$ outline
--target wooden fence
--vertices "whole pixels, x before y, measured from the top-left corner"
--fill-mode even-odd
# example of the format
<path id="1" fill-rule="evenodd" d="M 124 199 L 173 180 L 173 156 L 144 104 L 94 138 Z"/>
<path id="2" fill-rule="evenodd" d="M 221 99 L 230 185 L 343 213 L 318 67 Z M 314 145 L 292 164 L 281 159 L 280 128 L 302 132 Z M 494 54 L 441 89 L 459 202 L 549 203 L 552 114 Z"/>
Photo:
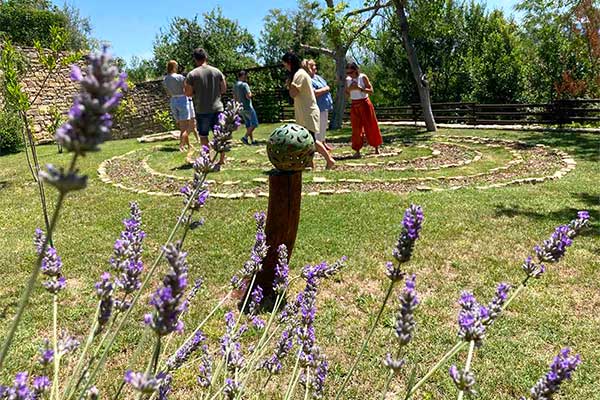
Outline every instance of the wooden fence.
<path id="1" fill-rule="evenodd" d="M 600 99 L 590 99 L 586 100 L 559 100 L 548 103 L 494 104 L 483 104 L 471 102 L 449 102 L 432 104 L 432 110 L 437 123 L 459 123 L 471 125 L 489 125 L 493 124 L 520 125 L 534 124 L 547 125 L 562 125 L 571 123 L 600 124 Z M 265 93 L 256 93 L 253 100 L 259 119 L 265 122 L 273 122 L 277 120 L 288 120 L 294 118 L 293 106 L 286 90 L 278 90 Z M 375 106 L 376 113 L 379 121 L 411 121 L 415 122 L 423 120 L 421 107 L 419 102 L 407 105 L 395 106 Z M 349 105 L 345 112 L 345 119 L 349 120 Z"/>

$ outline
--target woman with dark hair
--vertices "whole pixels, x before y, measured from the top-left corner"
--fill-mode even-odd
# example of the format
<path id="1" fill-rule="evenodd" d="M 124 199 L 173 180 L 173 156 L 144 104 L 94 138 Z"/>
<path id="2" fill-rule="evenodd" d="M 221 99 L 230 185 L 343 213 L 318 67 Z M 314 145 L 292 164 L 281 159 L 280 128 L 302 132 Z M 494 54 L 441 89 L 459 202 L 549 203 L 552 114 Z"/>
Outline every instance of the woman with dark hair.
<path id="1" fill-rule="evenodd" d="M 296 123 L 304 127 L 315 137 L 315 133 L 320 131 L 320 113 L 313 90 L 311 78 L 307 72 L 301 66 L 301 61 L 295 53 L 291 52 L 287 52 L 282 58 L 283 65 L 289 74 L 287 84 L 290 96 L 293 98 Z M 316 150 L 326 159 L 326 169 L 333 169 L 335 162 L 331 154 L 320 140 L 315 140 L 315 144 Z"/>
<path id="2" fill-rule="evenodd" d="M 370 80 L 365 74 L 361 73 L 358 66 L 354 61 L 346 65 L 346 94 L 352 99 L 350 118 L 351 116 L 352 136 L 352 148 L 355 152 L 355 158 L 359 158 L 361 149 L 363 145 L 363 133 L 366 137 L 367 143 L 371 146 L 375 148 L 375 153 L 379 155 L 379 147 L 383 142 L 374 108 L 368 96 L 373 93 L 373 89 Z"/>

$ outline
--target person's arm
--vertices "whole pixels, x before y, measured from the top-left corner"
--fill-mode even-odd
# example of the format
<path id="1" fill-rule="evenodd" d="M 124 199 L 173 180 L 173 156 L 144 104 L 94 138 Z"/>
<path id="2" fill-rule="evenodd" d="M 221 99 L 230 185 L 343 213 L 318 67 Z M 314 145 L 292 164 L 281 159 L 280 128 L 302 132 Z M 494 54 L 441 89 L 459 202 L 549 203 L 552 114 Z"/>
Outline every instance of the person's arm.
<path id="1" fill-rule="evenodd" d="M 314 90 L 314 92 L 316 97 L 319 97 L 328 93 L 330 90 L 329 86 L 325 86 L 325 87 L 318 89 Z"/>
<path id="2" fill-rule="evenodd" d="M 367 76 L 363 74 L 364 88 L 360 88 L 361 92 L 365 93 L 370 95 L 373 94 L 373 89 L 371 84 Z"/>
<path id="3" fill-rule="evenodd" d="M 246 86 L 246 93 L 245 95 L 246 99 L 251 100 L 253 96 L 249 86 L 248 84 L 244 85 Z"/>
<path id="4" fill-rule="evenodd" d="M 184 94 L 188 97 L 192 97 L 194 93 L 194 91 L 193 86 L 190 84 L 189 79 L 190 78 L 186 78 L 184 82 Z"/>
<path id="5" fill-rule="evenodd" d="M 294 98 L 298 96 L 303 83 L 303 78 L 302 74 L 298 73 L 294 76 L 294 77 L 289 86 L 289 93 L 292 98 Z"/>
<path id="6" fill-rule="evenodd" d="M 220 86 L 221 94 L 225 94 L 227 90 L 227 86 L 225 78 L 222 74 L 221 76 L 222 78 L 220 82 Z"/>
<path id="7" fill-rule="evenodd" d="M 350 96 L 350 92 L 353 90 L 355 90 L 359 89 L 357 82 L 353 80 L 348 81 L 347 79 L 346 84 L 346 95 L 349 96 Z"/>

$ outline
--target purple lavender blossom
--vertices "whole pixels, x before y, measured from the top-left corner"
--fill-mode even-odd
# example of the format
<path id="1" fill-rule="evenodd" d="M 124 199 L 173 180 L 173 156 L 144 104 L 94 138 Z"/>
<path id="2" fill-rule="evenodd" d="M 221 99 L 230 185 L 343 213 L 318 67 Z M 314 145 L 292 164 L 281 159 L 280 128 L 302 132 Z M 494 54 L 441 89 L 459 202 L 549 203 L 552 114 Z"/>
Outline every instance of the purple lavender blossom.
<path id="1" fill-rule="evenodd" d="M 268 371 L 272 374 L 277 374 L 281 371 L 282 367 L 282 361 L 289 353 L 293 347 L 294 344 L 293 339 L 293 335 L 289 327 L 282 331 L 281 335 L 276 346 L 275 350 L 272 355 L 261 363 L 260 368 Z"/>
<path id="2" fill-rule="evenodd" d="M 33 398 L 41 398 L 45 392 L 46 393 L 50 388 L 51 384 L 49 378 L 46 376 L 39 376 L 35 378 L 34 377 L 33 383 L 32 385 L 35 397 Z"/>
<path id="3" fill-rule="evenodd" d="M 162 373 L 160 373 L 155 376 L 148 375 L 144 373 L 140 372 L 136 372 L 129 370 L 125 372 L 124 379 L 125 383 L 129 384 L 135 390 L 144 394 L 152 394 L 157 391 L 166 376 Z"/>
<path id="4" fill-rule="evenodd" d="M 537 279 L 541 277 L 547 268 L 542 264 L 536 264 L 533 260 L 531 256 L 528 256 L 525 260 L 522 266 L 523 271 L 527 274 L 528 277 Z"/>
<path id="5" fill-rule="evenodd" d="M 112 59 L 105 46 L 100 54 L 90 54 L 88 67 L 84 78 L 82 73 L 77 66 L 73 66 L 71 72 L 71 79 L 80 82 L 81 91 L 75 98 L 74 103 L 68 115 L 68 121 L 56 131 L 56 141 L 69 151 L 73 151 L 80 155 L 84 155 L 87 151 L 95 151 L 102 142 L 108 138 L 110 129 L 112 125 L 112 119 L 110 113 L 116 109 L 123 95 L 122 91 L 127 90 L 126 74 L 120 73 L 112 63 Z"/>
<path id="6" fill-rule="evenodd" d="M 39 356 L 38 361 L 43 368 L 47 367 L 53 362 L 54 356 L 54 352 L 50 343 L 49 339 L 44 339 L 39 349 Z"/>
<path id="7" fill-rule="evenodd" d="M 489 316 L 489 312 L 487 308 L 479 304 L 471 292 L 463 292 L 459 301 L 461 308 L 458 318 L 459 330 L 458 337 L 467 342 L 474 341 L 476 346 L 479 347 L 483 344 L 483 339 L 485 335 L 485 326 L 483 323 Z"/>
<path id="8" fill-rule="evenodd" d="M 399 373 L 406 362 L 404 359 L 397 359 L 393 358 L 391 354 L 387 353 L 383 363 L 384 365 L 385 366 L 394 372 L 394 374 L 398 374 Z"/>
<path id="9" fill-rule="evenodd" d="M 475 379 L 473 373 L 470 371 L 459 370 L 456 365 L 452 365 L 449 370 L 449 374 L 458 390 L 465 392 L 465 394 L 473 396 L 477 393 L 474 391 Z"/>
<path id="10" fill-rule="evenodd" d="M 13 388 L 14 397 L 9 397 L 10 399 L 19 400 L 29 400 L 32 395 L 30 388 L 28 386 L 28 372 L 20 372 L 16 374 L 13 384 Z"/>
<path id="11" fill-rule="evenodd" d="M 203 388 L 207 388 L 211 385 L 212 375 L 212 358 L 208 350 L 208 346 L 203 344 L 202 349 L 203 354 L 201 358 L 199 368 L 199 372 L 197 377 L 197 381 L 199 385 Z"/>
<path id="12" fill-rule="evenodd" d="M 190 356 L 204 344 L 206 340 L 204 333 L 199 329 L 189 340 L 182 344 L 182 345 L 166 362 L 166 367 L 169 372 L 179 369 L 183 364 L 189 360 Z"/>
<path id="13" fill-rule="evenodd" d="M 536 383 L 536 385 L 530 390 L 532 400 L 551 400 L 555 394 L 559 391 L 560 387 L 565 380 L 570 380 L 573 373 L 580 364 L 581 360 L 580 355 L 570 356 L 570 348 L 563 348 L 560 352 L 554 359 L 550 367 L 550 371 Z M 525 400 L 525 398 L 521 396 L 521 400 Z"/>
<path id="14" fill-rule="evenodd" d="M 510 284 L 504 283 L 500 283 L 497 287 L 495 296 L 494 297 L 487 307 L 488 313 L 487 318 L 482 322 L 486 325 L 491 325 L 500 315 L 502 311 L 504 305 L 508 297 L 508 293 L 510 292 L 511 288 Z"/>
<path id="15" fill-rule="evenodd" d="M 231 150 L 232 134 L 238 129 L 241 124 L 240 114 L 241 108 L 241 104 L 234 101 L 230 101 L 226 104 L 224 112 L 219 115 L 218 125 L 215 125 L 213 129 L 214 133 L 214 137 L 211 146 L 217 153 L 227 152 Z"/>
<path id="16" fill-rule="evenodd" d="M 184 196 L 184 205 L 190 203 L 189 210 L 197 211 L 204 206 L 209 196 L 209 192 L 208 189 L 203 189 L 196 193 L 196 184 L 192 183 L 182 187 L 179 192 Z M 206 185 L 197 183 L 200 186 L 206 187 Z"/>
<path id="17" fill-rule="evenodd" d="M 285 244 L 281 244 L 277 249 L 278 253 L 278 261 L 275 268 L 275 277 L 273 285 L 273 289 L 275 293 L 279 295 L 284 293 L 286 291 L 289 284 L 289 272 L 288 257 L 289 259 L 287 248 Z"/>
<path id="18" fill-rule="evenodd" d="M 141 258 L 143 249 L 142 243 L 146 235 L 141 226 L 141 211 L 137 202 L 130 202 L 130 218 L 123 221 L 125 229 L 121 233 L 119 237 L 115 242 L 113 248 L 113 255 L 109 260 L 110 265 L 116 274 L 115 281 L 115 286 L 124 293 L 122 299 L 115 301 L 115 307 L 120 311 L 125 311 L 129 307 L 129 303 L 126 299 L 128 295 L 138 290 L 141 286 L 141 281 L 140 277 L 144 268 L 143 263 Z"/>
<path id="19" fill-rule="evenodd" d="M 54 247 L 47 246 L 42 258 L 40 271 L 48 278 L 41 283 L 48 292 L 55 295 L 57 294 L 66 287 L 66 280 L 62 274 L 62 262 L 61 258 L 57 253 Z M 41 253 L 46 237 L 43 231 L 39 228 L 36 228 L 34 236 L 34 243 L 38 255 Z"/>
<path id="20" fill-rule="evenodd" d="M 407 345 L 411 340 L 415 329 L 416 323 L 414 316 L 414 312 L 419 304 L 419 300 L 415 288 L 416 276 L 413 274 L 410 278 L 406 279 L 405 287 L 399 297 L 400 304 L 400 308 L 397 312 L 394 327 L 395 334 L 400 347 Z"/>
<path id="21" fill-rule="evenodd" d="M 84 189 L 87 185 L 87 176 L 78 175 L 78 171 L 67 171 L 66 173 L 64 167 L 58 167 L 58 168 L 51 164 L 46 164 L 46 170 L 40 170 L 38 174 L 43 181 L 54 187 L 62 193 Z"/>
<path id="22" fill-rule="evenodd" d="M 97 335 L 103 331 L 111 316 L 114 304 L 113 293 L 114 286 L 112 282 L 110 273 L 104 272 L 101 276 L 101 280 L 95 284 L 96 294 L 100 301 L 98 319 L 98 325 L 95 334 Z"/>
<path id="23" fill-rule="evenodd" d="M 406 262 L 411 258 L 415 243 L 419 236 L 420 230 L 421 230 L 424 218 L 422 207 L 412 204 L 405 210 L 402 222 L 402 229 L 395 247 L 393 250 L 393 255 L 399 264 Z M 388 263 L 386 266 L 386 275 L 393 281 L 397 281 L 403 278 L 404 274 L 400 269 L 400 265 L 395 266 Z"/>
<path id="24" fill-rule="evenodd" d="M 57 348 L 59 356 L 63 356 L 69 353 L 73 353 L 79 348 L 80 344 L 79 340 L 74 337 L 69 335 L 66 331 L 62 331 L 58 339 Z"/>
<path id="25" fill-rule="evenodd" d="M 164 248 L 165 256 L 170 267 L 163 279 L 163 286 L 156 291 L 149 304 L 155 307 L 153 314 L 146 314 L 145 321 L 159 336 L 163 336 L 175 331 L 181 332 L 183 328 L 183 322 L 179 317 L 186 307 L 184 299 L 184 295 L 187 284 L 187 279 L 188 267 L 186 259 L 187 253 L 180 251 L 180 243 L 179 242 L 174 245 L 170 244 Z"/>
<path id="26" fill-rule="evenodd" d="M 199 155 L 193 163 L 193 167 L 196 172 L 200 174 L 206 174 L 213 171 L 214 166 L 211 160 L 210 155 L 210 151 L 209 146 L 203 145 Z"/>
<path id="27" fill-rule="evenodd" d="M 256 229 L 255 242 L 251 252 L 250 258 L 236 275 L 234 275 L 231 281 L 232 286 L 236 289 L 245 289 L 247 282 L 253 275 L 262 270 L 262 263 L 267 254 L 268 247 L 266 243 L 265 225 L 266 221 L 266 216 L 265 212 L 255 213 L 254 217 L 256 221 Z"/>
<path id="28" fill-rule="evenodd" d="M 242 393 L 243 389 L 241 383 L 236 381 L 235 380 L 230 378 L 226 378 L 225 383 L 225 385 L 223 389 L 223 395 L 224 393 L 226 399 L 228 400 L 232 400 L 238 397 L 239 394 Z"/>
<path id="29" fill-rule="evenodd" d="M 328 363 L 326 357 L 321 352 L 319 348 L 315 345 L 312 356 L 313 362 L 310 369 L 310 373 L 308 377 L 304 371 L 301 373 L 300 382 L 305 388 L 307 384 L 312 393 L 312 399 L 319 399 L 323 398 L 326 378 L 328 373 Z"/>
<path id="30" fill-rule="evenodd" d="M 570 229 L 568 225 L 563 225 L 556 228 L 554 232 L 549 239 L 545 240 L 541 246 L 535 246 L 534 250 L 540 262 L 558 262 L 566 252 L 566 248 L 572 245 L 572 239 L 569 235 Z"/>
<path id="31" fill-rule="evenodd" d="M 87 399 L 90 400 L 97 400 L 100 398 L 100 394 L 99 391 L 96 386 L 92 386 L 87 392 Z"/>
<path id="32" fill-rule="evenodd" d="M 158 389 L 158 400 L 167 400 L 170 392 L 171 392 L 172 376 L 171 374 L 167 374 L 162 380 L 162 381 Z"/>
<path id="33" fill-rule="evenodd" d="M 243 325 L 236 331 L 236 321 L 233 312 L 230 311 L 225 314 L 226 330 L 225 334 L 220 338 L 221 354 L 225 360 L 227 370 L 233 372 L 242 368 L 245 363 L 245 359 L 242 353 L 240 341 L 239 340 L 243 334 L 247 331 L 247 326 Z"/>

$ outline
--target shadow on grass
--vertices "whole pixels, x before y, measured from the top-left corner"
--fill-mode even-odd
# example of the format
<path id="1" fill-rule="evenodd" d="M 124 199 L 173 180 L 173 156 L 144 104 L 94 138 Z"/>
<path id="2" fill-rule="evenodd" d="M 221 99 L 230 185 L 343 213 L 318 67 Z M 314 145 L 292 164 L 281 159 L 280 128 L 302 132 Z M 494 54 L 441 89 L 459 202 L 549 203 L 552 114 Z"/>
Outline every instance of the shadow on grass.
<path id="1" fill-rule="evenodd" d="M 534 131 L 526 133 L 522 139 L 527 142 L 531 142 L 532 144 L 539 143 L 545 144 L 552 147 L 566 148 L 570 148 L 574 150 L 577 157 L 590 161 L 596 161 L 600 160 L 600 135 L 590 133 L 551 131 Z"/>
<path id="2" fill-rule="evenodd" d="M 8 181 L 0 181 L 0 190 L 2 190 L 8 188 L 10 184 L 9 183 Z"/>
<path id="3" fill-rule="evenodd" d="M 179 149 L 175 147 L 170 147 L 164 146 L 159 148 L 155 151 L 170 153 L 177 152 L 179 152 Z"/>
<path id="4" fill-rule="evenodd" d="M 383 138 L 384 144 L 392 142 L 392 141 L 401 140 L 405 142 L 417 142 L 430 140 L 433 135 L 422 128 L 418 127 L 392 126 L 380 126 L 381 132 Z M 334 143 L 347 143 L 351 141 L 352 132 L 351 128 L 346 127 L 340 129 L 328 132 L 328 136 L 327 141 Z"/>
<path id="5" fill-rule="evenodd" d="M 588 236 L 595 236 L 599 235 L 599 229 L 600 212 L 590 207 L 598 207 L 600 194 L 582 193 L 572 193 L 573 197 L 586 204 L 581 208 L 567 207 L 551 212 L 540 212 L 534 209 L 526 208 L 516 204 L 511 205 L 499 204 L 495 206 L 495 214 L 497 218 L 502 216 L 511 218 L 519 216 L 525 217 L 537 221 L 548 221 L 553 222 L 556 226 L 566 224 L 577 217 L 577 211 L 585 210 L 589 211 L 590 215 L 592 229 L 588 230 L 581 235 Z"/>

